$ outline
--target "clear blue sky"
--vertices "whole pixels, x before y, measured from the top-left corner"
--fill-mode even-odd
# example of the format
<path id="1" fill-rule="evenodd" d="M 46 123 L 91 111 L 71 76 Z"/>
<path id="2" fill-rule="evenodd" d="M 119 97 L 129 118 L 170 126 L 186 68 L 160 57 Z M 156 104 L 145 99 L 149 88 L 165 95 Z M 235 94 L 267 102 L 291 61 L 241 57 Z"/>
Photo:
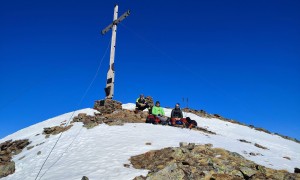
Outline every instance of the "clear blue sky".
<path id="1" fill-rule="evenodd" d="M 187 106 L 182 101 L 182 97 L 189 98 L 189 108 L 202 109 L 210 113 L 214 113 L 275 132 L 300 139 L 300 1 L 281 0 L 227 1 L 222 0 L 198 1 L 187 0 L 169 1 L 140 1 L 136 0 L 110 1 L 67 1 L 63 0 L 39 1 L 13 1 L 2 1 L 0 7 L 0 85 L 0 138 L 26 127 L 52 117 L 78 109 L 89 107 L 93 107 L 94 100 L 103 99 L 109 59 L 108 53 L 104 59 L 98 75 L 82 103 L 77 105 L 92 80 L 111 37 L 111 32 L 103 36 L 98 33 L 112 21 L 114 4 L 119 3 L 119 16 L 130 8 L 132 14 L 118 26 L 115 66 L 116 71 L 115 98 L 123 103 L 134 102 L 140 93 L 153 96 L 155 100 L 160 100 L 162 106 L 173 106 L 177 102 Z"/>

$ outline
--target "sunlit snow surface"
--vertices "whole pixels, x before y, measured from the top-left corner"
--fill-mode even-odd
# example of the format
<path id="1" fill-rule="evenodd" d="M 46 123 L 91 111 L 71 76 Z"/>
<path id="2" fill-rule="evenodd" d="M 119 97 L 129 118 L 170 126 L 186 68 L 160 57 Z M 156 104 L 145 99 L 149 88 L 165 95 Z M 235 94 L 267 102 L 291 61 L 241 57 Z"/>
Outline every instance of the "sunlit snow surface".
<path id="1" fill-rule="evenodd" d="M 102 124 L 91 129 L 82 128 L 82 123 L 75 123 L 71 129 L 63 133 L 56 146 L 37 179 L 59 179 L 80 180 L 83 176 L 87 176 L 90 180 L 109 179 L 132 179 L 137 176 L 142 175 L 146 175 L 148 171 L 134 169 L 133 167 L 127 168 L 123 166 L 130 163 L 128 159 L 132 156 L 144 153 L 151 150 L 160 149 L 166 147 L 174 147 L 179 146 L 179 142 L 193 142 L 199 144 L 204 144 L 211 143 L 215 147 L 220 147 L 230 151 L 236 152 L 242 155 L 246 158 L 264 166 L 275 169 L 284 169 L 293 172 L 295 167 L 299 167 L 300 163 L 300 144 L 282 138 L 276 135 L 269 134 L 252 129 L 248 127 L 215 119 L 202 118 L 196 115 L 189 113 L 184 113 L 184 116 L 188 116 L 197 121 L 198 125 L 218 134 L 212 135 L 197 131 L 166 126 L 138 123 L 131 123 L 120 126 L 110 126 Z M 46 139 L 42 132 L 44 127 L 58 126 L 64 121 L 69 120 L 73 113 L 71 112 L 42 122 L 19 131 L 0 140 L 0 143 L 11 139 L 15 140 L 28 138 L 32 143 L 28 146 L 42 144 L 29 150 L 25 149 L 19 154 L 13 157 L 16 164 L 16 172 L 4 178 L 4 180 L 35 179 L 41 167 L 57 139 L 59 135 L 51 136 Z M 79 113 L 86 113 L 90 115 L 94 115 L 95 110 L 88 108 L 74 112 L 74 117 Z M 130 103 L 122 105 L 124 109 L 134 109 L 135 105 Z M 256 143 L 268 148 L 269 150 L 261 149 L 253 145 Z M 249 156 L 250 152 L 263 154 L 256 156 Z M 252 143 L 242 143 L 237 139 L 243 139 Z M 166 115 L 170 115 L 171 109 L 165 109 Z M 289 157 L 291 160 L 286 159 L 282 157 Z M 145 145 L 149 142 L 152 145 Z M 37 155 L 40 150 L 41 154 Z"/>

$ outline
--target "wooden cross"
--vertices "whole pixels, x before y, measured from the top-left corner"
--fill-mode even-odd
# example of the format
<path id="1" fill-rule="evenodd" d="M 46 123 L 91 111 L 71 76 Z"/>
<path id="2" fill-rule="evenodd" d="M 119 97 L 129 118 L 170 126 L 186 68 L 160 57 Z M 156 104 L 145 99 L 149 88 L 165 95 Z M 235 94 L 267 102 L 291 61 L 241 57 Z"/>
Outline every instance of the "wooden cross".
<path id="1" fill-rule="evenodd" d="M 110 56 L 110 62 L 109 69 L 107 74 L 107 78 L 106 87 L 105 89 L 106 99 L 112 99 L 114 94 L 114 81 L 115 77 L 114 62 L 115 55 L 116 37 L 117 25 L 128 16 L 130 15 L 130 11 L 129 10 L 123 14 L 123 15 L 118 18 L 118 5 L 115 5 L 114 9 L 114 13 L 113 22 L 100 32 L 103 35 L 111 29 L 112 29 L 111 47 Z"/>

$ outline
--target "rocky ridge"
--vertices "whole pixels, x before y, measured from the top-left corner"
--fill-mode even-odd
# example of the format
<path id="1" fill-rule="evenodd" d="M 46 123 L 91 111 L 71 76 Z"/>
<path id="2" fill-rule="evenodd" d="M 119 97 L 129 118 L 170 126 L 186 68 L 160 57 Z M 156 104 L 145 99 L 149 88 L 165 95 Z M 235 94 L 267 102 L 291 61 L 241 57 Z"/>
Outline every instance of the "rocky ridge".
<path id="1" fill-rule="evenodd" d="M 255 127 L 252 125 L 248 125 L 237 121 L 232 119 L 225 118 L 218 114 L 210 114 L 203 110 L 198 110 L 187 108 L 185 108 L 181 109 L 185 112 L 192 113 L 197 115 L 201 117 L 208 118 L 214 118 L 229 122 L 241 125 L 246 126 L 253 129 L 264 132 L 270 134 L 274 134 L 279 136 L 285 139 L 287 139 L 295 142 L 300 143 L 300 140 L 286 136 L 276 133 L 272 133 L 269 131 L 263 128 Z"/>
<path id="2" fill-rule="evenodd" d="M 232 152 L 219 148 L 212 148 L 212 144 L 200 145 L 196 145 L 192 143 L 180 143 L 180 147 L 173 147 L 152 151 L 139 155 L 131 157 L 130 161 L 133 167 L 139 169 L 148 169 L 149 171 L 146 177 L 142 176 L 136 177 L 135 180 L 154 180 L 165 179 L 188 180 L 194 180 L 198 179 L 209 180 L 238 180 L 261 179 L 284 180 L 293 180 L 300 179 L 300 174 L 292 173 L 282 170 L 274 170 L 257 164 L 246 159 L 237 153 Z"/>

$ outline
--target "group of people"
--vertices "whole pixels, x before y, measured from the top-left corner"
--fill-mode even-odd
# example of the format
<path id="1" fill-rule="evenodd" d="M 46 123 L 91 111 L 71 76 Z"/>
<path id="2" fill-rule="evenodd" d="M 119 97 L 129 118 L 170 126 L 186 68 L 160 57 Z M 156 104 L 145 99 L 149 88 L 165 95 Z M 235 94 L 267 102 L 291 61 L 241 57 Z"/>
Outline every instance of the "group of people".
<path id="1" fill-rule="evenodd" d="M 183 115 L 182 111 L 180 108 L 180 104 L 178 103 L 176 103 L 175 107 L 171 112 L 171 117 L 169 118 L 165 116 L 165 114 L 164 109 L 160 106 L 160 102 L 158 101 L 156 101 L 154 106 L 149 105 L 145 98 L 143 94 L 142 93 L 136 101 L 136 107 L 135 112 L 142 111 L 146 109 L 148 109 L 149 113 L 149 115 L 153 115 L 157 118 L 162 122 L 162 124 L 170 123 L 171 124 L 180 124 L 182 123 Z"/>

